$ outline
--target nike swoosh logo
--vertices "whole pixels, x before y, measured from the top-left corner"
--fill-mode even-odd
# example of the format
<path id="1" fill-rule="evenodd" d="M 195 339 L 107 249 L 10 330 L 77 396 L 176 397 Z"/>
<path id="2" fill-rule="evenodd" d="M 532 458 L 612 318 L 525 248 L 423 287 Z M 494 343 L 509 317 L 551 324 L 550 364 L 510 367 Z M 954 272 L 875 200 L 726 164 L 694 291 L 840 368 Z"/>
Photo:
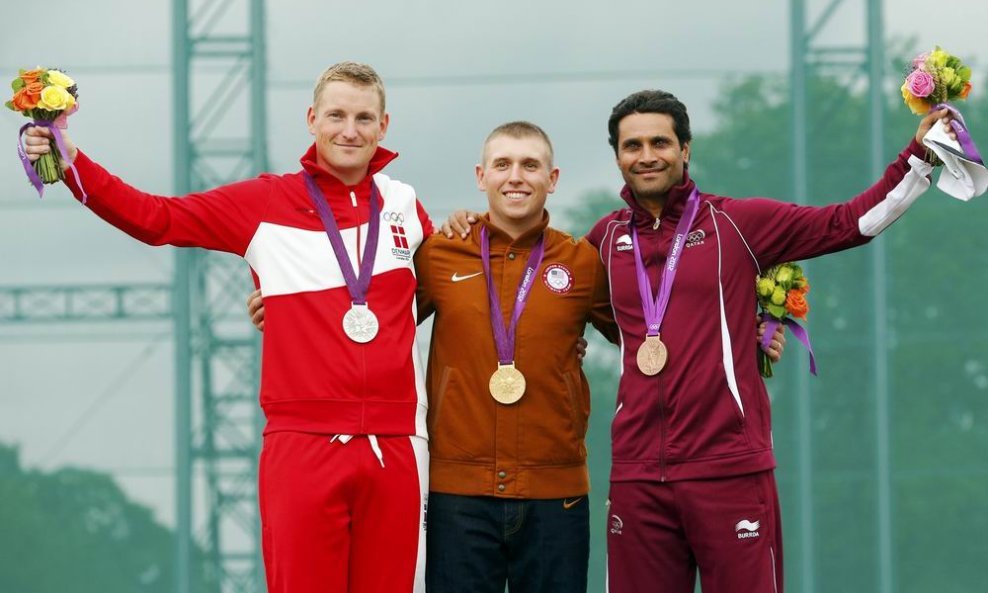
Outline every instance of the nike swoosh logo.
<path id="1" fill-rule="evenodd" d="M 482 272 L 477 272 L 475 273 L 461 276 L 456 273 L 453 274 L 451 278 L 452 282 L 458 282 L 472 278 L 478 276 L 482 274 Z"/>
<path id="2" fill-rule="evenodd" d="M 584 498 L 580 497 L 572 500 L 563 499 L 563 509 L 570 509 L 580 502 Z"/>

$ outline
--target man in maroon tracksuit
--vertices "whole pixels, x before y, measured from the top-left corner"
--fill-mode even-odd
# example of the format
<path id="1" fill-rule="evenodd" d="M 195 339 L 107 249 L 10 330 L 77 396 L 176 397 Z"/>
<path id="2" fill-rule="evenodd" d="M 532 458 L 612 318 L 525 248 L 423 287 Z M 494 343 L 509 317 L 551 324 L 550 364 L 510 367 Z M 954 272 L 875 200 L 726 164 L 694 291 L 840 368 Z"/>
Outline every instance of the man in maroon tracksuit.
<path id="1" fill-rule="evenodd" d="M 616 105 L 609 120 L 609 138 L 626 184 L 621 194 L 628 206 L 602 218 L 588 234 L 608 270 L 612 305 L 621 331 L 623 367 L 612 428 L 613 451 L 608 532 L 608 581 L 610 593 L 651 592 L 692 593 L 698 568 L 704 593 L 769 593 L 783 590 L 780 512 L 774 475 L 769 398 L 757 368 L 754 340 L 755 275 L 776 263 L 809 258 L 861 245 L 893 223 L 930 184 L 921 138 L 946 111 L 924 117 L 914 138 L 874 185 L 848 202 L 822 207 L 809 207 L 759 198 L 737 199 L 701 193 L 687 173 L 691 138 L 686 107 L 669 92 L 641 90 Z"/>

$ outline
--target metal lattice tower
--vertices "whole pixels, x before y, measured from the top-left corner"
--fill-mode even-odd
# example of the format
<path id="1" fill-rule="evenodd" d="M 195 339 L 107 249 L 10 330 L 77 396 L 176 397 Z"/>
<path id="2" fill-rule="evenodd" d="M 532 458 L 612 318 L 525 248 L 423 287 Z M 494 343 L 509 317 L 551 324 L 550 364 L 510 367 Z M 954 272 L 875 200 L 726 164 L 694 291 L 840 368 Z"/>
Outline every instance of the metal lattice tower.
<path id="1" fill-rule="evenodd" d="M 808 196 L 808 135 L 813 123 L 809 114 L 808 77 L 822 74 L 835 75 L 848 80 L 854 86 L 863 84 L 867 87 L 869 116 L 868 146 L 870 176 L 878 179 L 884 170 L 883 138 L 884 128 L 884 44 L 881 0 L 829 0 L 818 2 L 812 17 L 807 14 L 808 0 L 791 0 L 791 60 L 793 175 L 793 194 L 797 202 L 806 204 Z M 891 481 L 889 439 L 888 323 L 886 286 L 887 278 L 885 242 L 879 237 L 872 243 L 874 391 L 876 395 L 877 473 L 878 593 L 893 592 L 891 517 Z M 809 388 L 805 369 L 799 373 L 797 424 L 796 431 L 799 436 L 800 562 L 802 573 L 802 593 L 815 593 L 813 533 L 812 449 Z M 858 11 L 856 21 L 865 16 L 864 34 L 856 43 L 833 45 L 820 40 L 835 27 L 834 18 L 841 10 Z M 848 36 L 846 31 L 841 31 L 841 38 Z"/>
<path id="2" fill-rule="evenodd" d="M 257 510 L 256 483 L 261 421 L 257 401 L 259 335 L 246 323 L 244 301 L 251 288 L 247 267 L 235 257 L 182 249 L 176 256 L 175 283 L 177 530 L 177 593 L 201 593 L 190 590 L 190 571 L 193 560 L 192 541 L 207 553 L 207 565 L 216 570 L 216 593 L 257 593 L 263 590 L 263 569 L 259 554 L 260 530 Z M 174 0 L 173 41 L 175 136 L 174 140 L 175 194 L 184 194 L 247 178 L 267 169 L 263 0 Z"/>

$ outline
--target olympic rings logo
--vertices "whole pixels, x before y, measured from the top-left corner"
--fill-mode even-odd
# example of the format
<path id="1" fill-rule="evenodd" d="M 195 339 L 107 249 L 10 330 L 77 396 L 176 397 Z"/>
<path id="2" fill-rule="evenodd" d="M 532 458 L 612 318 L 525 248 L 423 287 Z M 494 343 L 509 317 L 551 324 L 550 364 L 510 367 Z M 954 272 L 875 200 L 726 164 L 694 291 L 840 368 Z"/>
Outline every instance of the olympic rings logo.
<path id="1" fill-rule="evenodd" d="M 402 213 L 396 212 L 392 212 L 388 211 L 382 213 L 382 220 L 386 222 L 395 224 L 399 225 L 403 225 L 404 221 L 404 217 Z"/>

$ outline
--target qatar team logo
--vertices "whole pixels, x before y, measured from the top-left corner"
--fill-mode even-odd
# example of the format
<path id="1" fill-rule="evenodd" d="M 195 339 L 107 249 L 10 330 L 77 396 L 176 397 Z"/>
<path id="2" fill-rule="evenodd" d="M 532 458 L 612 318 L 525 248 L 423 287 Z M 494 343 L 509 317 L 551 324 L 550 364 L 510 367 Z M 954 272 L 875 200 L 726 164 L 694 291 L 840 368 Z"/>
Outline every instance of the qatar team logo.
<path id="1" fill-rule="evenodd" d="M 571 271 L 565 266 L 561 264 L 551 264 L 545 267 L 543 274 L 543 280 L 547 288 L 551 291 L 558 294 L 564 294 L 570 291 L 573 285 L 573 277 Z"/>
<path id="2" fill-rule="evenodd" d="M 686 248 L 694 247 L 700 245 L 704 244 L 705 234 L 704 230 L 698 230 L 688 234 L 685 245 Z"/>
<path id="3" fill-rule="evenodd" d="M 615 241 L 616 246 L 616 250 L 620 252 L 625 251 L 633 250 L 633 244 L 630 235 L 624 234 Z"/>
<path id="4" fill-rule="evenodd" d="M 410 261 L 411 255 L 405 229 L 403 228 L 404 218 L 403 214 L 399 212 L 392 212 L 388 211 L 382 213 L 382 221 L 390 225 L 390 230 L 392 234 L 394 245 L 391 250 L 392 254 L 398 259 L 404 261 Z"/>

